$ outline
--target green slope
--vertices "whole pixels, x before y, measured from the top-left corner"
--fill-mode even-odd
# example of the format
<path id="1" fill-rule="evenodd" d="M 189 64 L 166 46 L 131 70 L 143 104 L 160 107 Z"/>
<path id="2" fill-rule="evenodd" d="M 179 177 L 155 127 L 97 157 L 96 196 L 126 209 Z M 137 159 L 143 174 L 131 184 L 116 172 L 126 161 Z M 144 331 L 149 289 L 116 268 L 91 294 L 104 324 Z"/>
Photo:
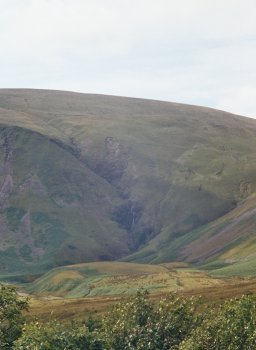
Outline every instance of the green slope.
<path id="1" fill-rule="evenodd" d="M 144 288 L 151 292 L 166 292 L 216 286 L 226 284 L 221 280 L 210 277 L 203 272 L 195 271 L 189 271 L 181 269 L 167 268 L 166 266 L 141 264 L 120 262 L 93 262 L 56 268 L 51 270 L 30 284 L 24 286 L 26 291 L 33 294 L 47 296 L 46 295 L 73 298 L 78 298 L 88 296 L 125 295 L 135 293 L 139 289 Z"/>
<path id="2" fill-rule="evenodd" d="M 85 256 L 88 261 L 98 259 L 113 259 L 128 252 L 127 233 L 111 220 L 111 214 L 115 207 L 123 203 L 110 185 L 103 179 L 95 174 L 75 157 L 51 140 L 37 133 L 16 127 L 0 127 L 0 154 L 1 160 L 0 179 L 1 183 L 0 196 L 0 219 L 1 241 L 0 267 L 2 275 L 14 273 L 36 273 L 57 265 L 83 261 Z"/>
<path id="3" fill-rule="evenodd" d="M 1 154 L 2 160 L 1 177 L 3 186 L 9 188 L 1 215 L 3 237 L 0 255 L 2 275 L 13 272 L 46 269 L 54 265 L 96 260 L 115 259 L 129 255 L 127 261 L 150 262 L 160 262 L 178 259 L 190 259 L 184 252 L 194 239 L 204 234 L 205 225 L 223 216 L 256 191 L 256 121 L 207 108 L 156 101 L 99 95 L 81 94 L 59 91 L 2 89 L 0 93 L 0 122 L 3 126 Z M 25 220 L 25 227 L 30 222 L 31 243 L 26 245 L 21 237 L 17 244 L 11 237 L 22 230 L 21 225 Z M 6 166 L 5 154 L 9 139 L 4 136 L 6 132 L 17 133 L 14 144 L 14 156 Z M 24 183 L 26 189 L 23 194 L 16 189 Z M 203 260 L 198 256 L 193 261 Z"/>
<path id="4" fill-rule="evenodd" d="M 162 260 L 167 258 L 185 262 L 195 265 L 198 269 L 206 271 L 216 277 L 230 277 L 234 276 L 247 277 L 256 277 L 256 209 L 256 194 L 249 196 L 249 197 L 237 205 L 237 207 L 219 218 L 205 225 L 203 225 L 180 237 L 173 239 L 170 245 L 162 246 L 158 251 L 154 260 Z M 145 254 L 146 248 L 125 259 L 129 261 L 137 257 L 145 260 L 149 257 Z"/>

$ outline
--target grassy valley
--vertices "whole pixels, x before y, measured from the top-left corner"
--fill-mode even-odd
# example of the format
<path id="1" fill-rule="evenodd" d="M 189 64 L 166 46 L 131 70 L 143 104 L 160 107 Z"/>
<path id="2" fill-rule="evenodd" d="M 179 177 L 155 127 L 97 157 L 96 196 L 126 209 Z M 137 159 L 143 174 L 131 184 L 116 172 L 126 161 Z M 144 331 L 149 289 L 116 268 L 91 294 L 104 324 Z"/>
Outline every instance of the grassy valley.
<path id="1" fill-rule="evenodd" d="M 256 289 L 255 278 L 228 277 L 214 277 L 207 273 L 178 264 L 148 265 L 142 264 L 111 262 L 96 262 L 67 266 L 54 269 L 32 283 L 23 285 L 23 292 L 29 293 L 30 297 L 29 304 L 30 308 L 26 315 L 27 320 L 39 319 L 44 322 L 50 319 L 57 319 L 65 321 L 72 319 L 77 320 L 83 320 L 93 317 L 103 316 L 115 305 L 121 301 L 128 299 L 138 291 L 143 290 L 148 290 L 150 300 L 155 303 L 171 293 L 187 298 L 192 296 L 201 297 L 203 305 L 213 305 L 220 304 L 230 298 L 239 298 L 244 295 L 256 295 Z"/>

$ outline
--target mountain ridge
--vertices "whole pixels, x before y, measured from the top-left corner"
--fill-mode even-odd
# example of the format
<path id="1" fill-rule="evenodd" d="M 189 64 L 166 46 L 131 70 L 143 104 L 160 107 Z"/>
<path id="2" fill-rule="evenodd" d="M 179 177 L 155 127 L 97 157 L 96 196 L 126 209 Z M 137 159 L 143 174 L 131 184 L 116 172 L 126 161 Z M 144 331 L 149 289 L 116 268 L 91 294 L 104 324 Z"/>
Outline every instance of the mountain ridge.
<path id="1" fill-rule="evenodd" d="M 8 166 L 12 171 L 6 186 L 13 182 L 1 214 L 9 232 L 4 244 L 13 252 L 8 255 L 5 248 L 0 248 L 0 275 L 36 273 L 59 265 L 97 260 L 112 260 L 123 257 L 126 261 L 159 262 L 181 259 L 182 254 L 178 249 L 177 240 L 186 240 L 187 235 L 216 220 L 232 210 L 256 191 L 256 159 L 254 155 L 256 130 L 255 120 L 208 108 L 153 100 L 45 90 L 0 89 L 0 152 L 1 164 L 0 179 L 3 184 Z M 9 238 L 18 234 L 23 220 L 36 244 L 35 249 L 44 249 L 44 257 L 36 259 L 33 254 L 29 257 L 29 247 L 17 247 L 8 243 Z M 5 156 L 6 134 L 15 134 L 12 146 L 13 156 L 6 167 Z M 57 227 L 66 233 L 54 249 L 49 242 L 57 235 L 50 233 Z M 15 189 L 26 183 L 26 195 L 22 197 Z M 38 187 L 39 192 L 46 191 L 43 198 L 32 192 Z M 24 261 L 24 257 L 31 260 Z"/>

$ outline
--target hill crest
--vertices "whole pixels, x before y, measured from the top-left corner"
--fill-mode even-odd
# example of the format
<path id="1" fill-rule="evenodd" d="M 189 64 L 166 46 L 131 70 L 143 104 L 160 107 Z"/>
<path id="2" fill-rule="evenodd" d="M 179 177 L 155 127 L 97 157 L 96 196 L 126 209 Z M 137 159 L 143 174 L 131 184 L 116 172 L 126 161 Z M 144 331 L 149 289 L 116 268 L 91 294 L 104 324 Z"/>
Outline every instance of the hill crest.
<path id="1" fill-rule="evenodd" d="M 98 260 L 111 260 L 133 254 L 124 259 L 142 262 L 161 262 L 185 258 L 186 242 L 197 238 L 204 226 L 228 213 L 254 193 L 256 188 L 256 159 L 254 152 L 256 145 L 256 121 L 213 109 L 167 102 L 100 95 L 41 90 L 0 89 L 0 158 L 1 162 L 0 177 L 4 204 L 1 209 L 2 241 L 0 256 L 0 275 L 37 273 L 58 265 Z M 14 239 L 22 230 L 25 244 L 15 244 Z M 5 154 L 8 146 L 12 151 Z M 183 240 L 183 246 L 176 243 Z M 43 252 L 36 256 L 35 251 Z M 23 185 L 25 190 L 20 192 Z"/>

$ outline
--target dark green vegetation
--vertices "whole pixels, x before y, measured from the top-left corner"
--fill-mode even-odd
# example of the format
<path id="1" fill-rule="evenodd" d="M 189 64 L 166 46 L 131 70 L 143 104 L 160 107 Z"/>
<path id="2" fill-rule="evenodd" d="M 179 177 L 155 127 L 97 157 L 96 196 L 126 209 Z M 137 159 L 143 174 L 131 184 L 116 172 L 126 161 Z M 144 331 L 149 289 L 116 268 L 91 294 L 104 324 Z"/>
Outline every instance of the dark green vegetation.
<path id="1" fill-rule="evenodd" d="M 22 311 L 28 307 L 28 303 L 27 300 L 18 298 L 14 287 L 8 286 L 0 285 L 0 350 L 10 350 L 12 347 L 14 341 L 21 336 L 23 326 L 25 319 L 22 314 Z"/>
<path id="2" fill-rule="evenodd" d="M 220 275 L 233 274 L 233 263 L 239 264 L 241 273 L 246 269 L 248 275 L 254 274 L 254 257 L 249 248 L 255 244 L 255 225 L 254 212 L 256 205 L 254 195 L 256 187 L 256 121 L 207 108 L 164 102 L 117 97 L 42 90 L 0 90 L 0 269 L 0 277 L 26 280 L 55 266 L 100 260 L 112 260 L 123 258 L 127 261 L 154 263 L 179 260 L 203 265 L 213 273 L 221 266 Z M 249 254 L 243 255 L 244 246 Z"/>
<path id="3" fill-rule="evenodd" d="M 36 350 L 117 350 L 222 350 L 251 350 L 256 348 L 256 298 L 251 296 L 243 296 L 239 299 L 228 300 L 219 306 L 211 307 L 201 303 L 200 299 L 192 297 L 186 298 L 171 293 L 166 297 L 154 303 L 150 302 L 147 292 L 139 291 L 136 296 L 115 305 L 102 319 L 90 318 L 83 322 L 63 323 L 52 320 L 45 323 L 33 322 L 24 324 L 20 312 L 26 306 L 26 302 L 19 299 L 12 287 L 1 287 L 0 291 L 1 309 L 1 333 L 0 350 Z M 8 333 L 3 329 L 8 325 Z"/>

